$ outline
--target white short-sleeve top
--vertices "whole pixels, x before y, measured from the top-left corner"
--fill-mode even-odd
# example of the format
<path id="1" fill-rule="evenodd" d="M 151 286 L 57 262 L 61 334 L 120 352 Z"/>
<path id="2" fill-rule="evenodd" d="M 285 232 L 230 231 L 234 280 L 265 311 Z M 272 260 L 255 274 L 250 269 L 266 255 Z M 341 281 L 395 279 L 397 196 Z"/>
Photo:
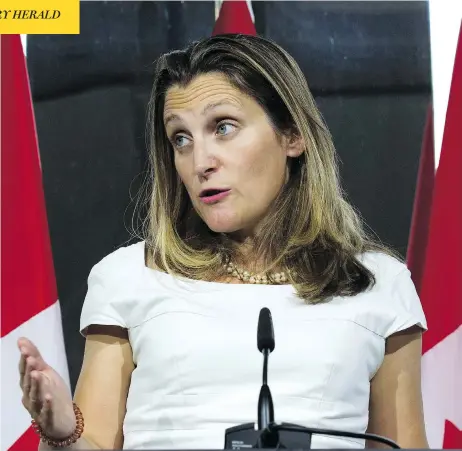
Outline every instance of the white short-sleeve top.
<path id="1" fill-rule="evenodd" d="M 383 361 L 386 337 L 415 325 L 426 328 L 426 320 L 408 270 L 403 263 L 381 253 L 365 253 L 361 261 L 376 275 L 377 283 L 372 289 L 354 297 L 336 297 L 326 303 L 309 305 L 297 297 L 293 286 L 230 284 L 182 279 L 145 267 L 144 241 L 114 251 L 93 267 L 88 279 L 88 290 L 82 310 L 80 327 L 82 334 L 90 324 L 115 325 L 127 328 L 136 367 L 132 376 L 123 428 L 125 449 L 223 449 L 225 429 L 239 424 L 257 421 L 257 405 L 262 373 L 262 357 L 257 348 L 257 324 L 261 308 L 268 307 L 272 313 L 276 346 L 269 359 L 269 384 L 273 397 L 276 421 L 293 423 L 313 427 L 365 432 L 368 424 L 370 381 Z M 313 435 L 312 448 L 362 448 L 365 443 L 360 440 Z"/>

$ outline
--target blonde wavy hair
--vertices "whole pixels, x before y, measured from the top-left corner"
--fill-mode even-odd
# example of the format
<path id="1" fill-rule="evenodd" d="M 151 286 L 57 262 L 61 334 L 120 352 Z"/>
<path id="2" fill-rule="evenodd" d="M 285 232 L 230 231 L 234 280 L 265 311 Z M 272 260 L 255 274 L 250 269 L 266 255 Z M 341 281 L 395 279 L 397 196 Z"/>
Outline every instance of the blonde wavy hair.
<path id="1" fill-rule="evenodd" d="M 366 290 L 375 283 L 374 275 L 360 262 L 359 255 L 368 251 L 379 251 L 392 254 L 390 250 L 367 235 L 359 216 L 347 201 L 340 185 L 335 151 L 331 135 L 323 121 L 303 74 L 294 59 L 278 45 L 261 37 L 242 35 L 221 35 L 195 42 L 183 50 L 167 53 L 158 60 L 155 79 L 148 110 L 148 126 L 150 169 L 147 198 L 147 218 L 144 229 L 149 265 L 173 275 L 214 282 L 224 276 L 224 262 L 238 258 L 236 246 L 227 235 L 211 231 L 196 213 L 175 168 L 172 147 L 167 137 L 163 121 L 164 104 L 167 91 L 173 85 L 185 86 L 196 76 L 208 73 L 219 73 L 225 75 L 231 84 L 257 101 L 264 110 L 278 136 L 294 134 L 302 139 L 305 145 L 303 154 L 289 163 L 289 180 L 281 189 L 255 239 L 256 256 L 263 259 L 269 272 L 276 267 L 290 269 L 290 280 L 300 297 L 311 303 L 323 301 L 335 296 L 351 296 Z"/>

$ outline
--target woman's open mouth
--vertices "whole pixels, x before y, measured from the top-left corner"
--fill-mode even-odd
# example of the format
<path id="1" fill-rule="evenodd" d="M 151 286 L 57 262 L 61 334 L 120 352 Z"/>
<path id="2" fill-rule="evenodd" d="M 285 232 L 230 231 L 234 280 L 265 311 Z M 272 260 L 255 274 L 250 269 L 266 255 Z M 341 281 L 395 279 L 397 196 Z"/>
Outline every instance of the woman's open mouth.
<path id="1" fill-rule="evenodd" d="M 231 192 L 231 190 L 229 189 L 206 189 L 201 192 L 199 196 L 202 202 L 206 204 L 210 204 L 215 203 L 223 199 L 228 196 Z"/>

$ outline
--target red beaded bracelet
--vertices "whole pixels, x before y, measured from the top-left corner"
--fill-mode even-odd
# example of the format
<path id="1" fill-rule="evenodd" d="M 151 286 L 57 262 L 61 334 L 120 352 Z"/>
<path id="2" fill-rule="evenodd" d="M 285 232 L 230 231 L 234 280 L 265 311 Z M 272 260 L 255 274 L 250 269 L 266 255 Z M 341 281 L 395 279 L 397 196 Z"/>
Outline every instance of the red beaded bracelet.
<path id="1" fill-rule="evenodd" d="M 69 446 L 77 441 L 81 436 L 83 432 L 84 428 L 84 421 L 82 413 L 77 405 L 73 402 L 73 406 L 76 419 L 76 427 L 73 433 L 68 437 L 62 440 L 56 440 L 46 436 L 40 426 L 36 423 L 35 419 L 31 421 L 33 429 L 40 437 L 41 441 L 51 446 L 56 448 L 60 448 Z"/>

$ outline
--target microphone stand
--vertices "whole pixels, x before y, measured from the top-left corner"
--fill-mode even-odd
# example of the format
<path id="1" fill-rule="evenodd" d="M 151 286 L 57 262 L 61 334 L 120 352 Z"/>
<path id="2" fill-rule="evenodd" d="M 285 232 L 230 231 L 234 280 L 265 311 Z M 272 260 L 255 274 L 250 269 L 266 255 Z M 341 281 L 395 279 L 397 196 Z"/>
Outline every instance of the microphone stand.
<path id="1" fill-rule="evenodd" d="M 262 353 L 264 358 L 262 384 L 259 396 L 258 405 L 258 430 L 263 431 L 258 440 L 255 448 L 276 448 L 279 443 L 279 434 L 277 429 L 270 429 L 269 426 L 274 423 L 274 407 L 271 392 L 269 386 L 267 385 L 268 363 L 268 358 L 270 353 L 270 349 L 263 349 Z"/>

